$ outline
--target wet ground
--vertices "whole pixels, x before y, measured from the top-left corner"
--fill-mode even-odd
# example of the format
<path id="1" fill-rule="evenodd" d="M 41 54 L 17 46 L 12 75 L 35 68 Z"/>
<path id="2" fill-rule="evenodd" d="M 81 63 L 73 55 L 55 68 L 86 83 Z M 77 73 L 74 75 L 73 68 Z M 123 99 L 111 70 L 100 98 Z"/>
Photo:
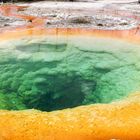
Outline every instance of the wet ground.
<path id="1" fill-rule="evenodd" d="M 3 28 L 8 26 L 13 27 L 25 25 L 27 22 L 25 20 L 12 17 L 0 16 L 0 28 Z"/>
<path id="2" fill-rule="evenodd" d="M 107 1 L 103 0 L 95 1 L 97 0 L 93 0 L 89 2 L 47 2 L 47 1 L 28 3 L 16 3 L 16 5 L 20 6 L 24 6 L 24 8 L 20 8 L 12 5 L 12 4 L 1 5 L 0 10 L 1 15 L 0 19 L 0 23 L 1 23 L 0 27 L 13 27 L 17 26 L 17 27 L 33 25 L 34 26 L 38 26 L 42 25 L 49 28 L 50 27 L 60 27 L 58 28 L 65 27 L 73 28 L 77 27 L 92 28 L 98 29 L 117 30 L 115 29 L 121 30 L 135 28 L 139 25 L 140 10 L 140 6 L 136 0 L 129 0 L 115 1 L 111 0 Z"/>

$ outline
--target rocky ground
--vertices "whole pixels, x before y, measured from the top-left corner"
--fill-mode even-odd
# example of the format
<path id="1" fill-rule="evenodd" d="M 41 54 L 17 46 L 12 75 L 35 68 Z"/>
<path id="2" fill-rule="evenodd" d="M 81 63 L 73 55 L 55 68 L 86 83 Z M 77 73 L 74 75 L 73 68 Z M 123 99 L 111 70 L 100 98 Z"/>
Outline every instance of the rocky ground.
<path id="1" fill-rule="evenodd" d="M 136 0 L 123 0 L 119 1 L 111 0 L 91 0 L 93 1 L 85 2 L 52 2 L 44 1 L 28 3 L 16 3 L 17 5 L 24 6 L 29 6 L 23 10 L 19 10 L 17 14 L 32 16 L 42 18 L 45 20 L 45 26 L 48 27 L 71 27 L 69 28 L 76 27 L 96 28 L 99 29 L 118 29 L 120 30 L 133 28 L 138 26 L 140 21 L 139 22 L 140 10 L 140 6 Z M 19 19 L 11 17 L 0 16 L 0 27 L 9 26 L 28 25 L 26 24 L 30 21 L 23 19 Z"/>
<path id="2" fill-rule="evenodd" d="M 24 20 L 12 17 L 9 17 L 3 16 L 1 14 L 0 19 L 0 28 L 9 27 L 9 26 L 12 27 L 21 26 L 26 24 L 27 22 Z"/>

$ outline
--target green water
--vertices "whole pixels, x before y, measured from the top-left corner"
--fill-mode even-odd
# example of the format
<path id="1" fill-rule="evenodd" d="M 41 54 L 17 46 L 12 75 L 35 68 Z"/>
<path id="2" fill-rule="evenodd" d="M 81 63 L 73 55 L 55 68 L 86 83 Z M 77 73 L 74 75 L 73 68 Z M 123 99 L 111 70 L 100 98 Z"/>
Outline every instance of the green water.
<path id="1" fill-rule="evenodd" d="M 108 103 L 126 96 L 131 93 L 140 90 L 140 62 L 139 64 L 140 56 L 140 49 L 139 45 L 129 43 L 116 40 L 101 38 L 85 38 L 81 37 L 61 38 L 46 37 L 42 38 L 25 38 L 17 41 L 1 42 L 0 45 L 1 50 L 0 51 L 0 109 L 16 110 L 36 108 L 37 109 L 48 111 L 74 107 L 87 104 L 96 103 Z"/>

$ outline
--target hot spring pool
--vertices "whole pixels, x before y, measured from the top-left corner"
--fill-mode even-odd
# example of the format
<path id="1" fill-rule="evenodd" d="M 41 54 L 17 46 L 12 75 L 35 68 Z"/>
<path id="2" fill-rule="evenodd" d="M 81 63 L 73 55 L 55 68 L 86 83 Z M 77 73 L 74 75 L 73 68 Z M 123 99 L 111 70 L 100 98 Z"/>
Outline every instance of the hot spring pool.
<path id="1" fill-rule="evenodd" d="M 5 40 L 0 42 L 0 109 L 12 110 L 35 109 L 46 111 L 50 111 L 76 107 L 76 106 L 99 103 L 109 103 L 116 100 L 119 100 L 132 93 L 140 90 L 140 49 L 139 44 L 111 37 L 99 36 L 85 36 L 80 34 L 78 35 L 73 35 L 69 36 L 61 35 L 46 35 L 26 36 L 10 40 Z"/>

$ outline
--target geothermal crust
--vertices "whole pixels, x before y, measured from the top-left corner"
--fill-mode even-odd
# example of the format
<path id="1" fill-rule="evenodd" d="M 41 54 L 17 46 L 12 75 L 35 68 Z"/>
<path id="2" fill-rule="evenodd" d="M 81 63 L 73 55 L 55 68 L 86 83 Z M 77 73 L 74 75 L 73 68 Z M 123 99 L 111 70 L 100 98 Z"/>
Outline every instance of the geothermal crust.
<path id="1" fill-rule="evenodd" d="M 79 140 L 107 140 L 111 139 L 134 140 L 139 140 L 140 134 L 140 109 L 139 111 L 140 105 L 140 94 L 138 93 L 128 98 L 117 103 L 106 104 L 98 105 L 100 104 L 93 105 L 83 106 L 72 109 L 68 109 L 61 111 L 56 111 L 48 113 L 46 112 L 42 112 L 34 110 L 22 111 L 0 111 L 0 139 L 3 140 L 20 140 L 18 139 L 25 140 L 39 140 L 37 139 L 46 140 L 70 140 L 74 139 Z"/>

